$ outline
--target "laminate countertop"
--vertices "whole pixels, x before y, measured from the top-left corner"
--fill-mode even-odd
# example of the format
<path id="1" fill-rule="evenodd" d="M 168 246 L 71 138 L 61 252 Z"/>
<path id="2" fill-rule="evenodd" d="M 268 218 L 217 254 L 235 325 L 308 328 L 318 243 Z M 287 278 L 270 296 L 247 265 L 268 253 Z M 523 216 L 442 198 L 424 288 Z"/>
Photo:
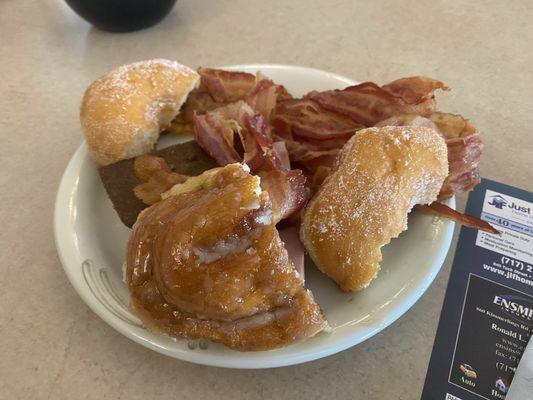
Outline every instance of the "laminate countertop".
<path id="1" fill-rule="evenodd" d="M 155 27 L 128 34 L 107 33 L 91 27 L 58 0 L 26 1 L 0 1 L 0 117 L 1 159 L 0 258 L 3 262 L 0 278 L 0 399 L 221 399 L 419 399 L 426 372 L 454 252 L 456 239 L 438 277 L 418 302 L 394 324 L 362 344 L 332 356 L 300 365 L 266 370 L 232 370 L 195 365 L 163 356 L 140 346 L 113 330 L 86 306 L 68 282 L 56 253 L 52 226 L 54 199 L 63 170 L 82 140 L 78 116 L 79 102 L 87 84 L 118 65 L 149 58 L 171 58 L 193 67 L 251 63 L 274 63 L 303 65 L 331 71 L 362 81 L 385 83 L 396 78 L 420 74 L 438 78 L 454 89 L 438 97 L 440 109 L 468 116 L 480 130 L 486 147 L 479 168 L 485 177 L 533 191 L 533 23 L 533 2 L 527 1 L 375 1 L 319 1 L 179 0 L 171 14 Z M 463 209 L 466 196 L 458 197 L 458 208 Z"/>

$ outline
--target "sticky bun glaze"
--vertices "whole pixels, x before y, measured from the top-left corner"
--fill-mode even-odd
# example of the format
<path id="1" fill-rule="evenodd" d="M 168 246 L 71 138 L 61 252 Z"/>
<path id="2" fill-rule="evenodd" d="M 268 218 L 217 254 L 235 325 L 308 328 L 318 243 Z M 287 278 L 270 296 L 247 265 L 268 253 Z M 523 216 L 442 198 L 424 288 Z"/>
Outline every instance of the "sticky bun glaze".
<path id="1" fill-rule="evenodd" d="M 277 213 L 273 212 L 268 193 L 261 189 L 259 177 L 253 176 L 240 164 L 231 164 L 221 168 L 215 168 L 175 186 L 162 196 L 162 200 L 143 211 L 134 226 L 127 248 L 125 276 L 131 296 L 133 309 L 148 328 L 178 338 L 205 338 L 242 351 L 278 348 L 315 334 L 323 329 L 326 322 L 311 293 L 303 287 L 302 280 L 291 261 L 275 227 Z"/>

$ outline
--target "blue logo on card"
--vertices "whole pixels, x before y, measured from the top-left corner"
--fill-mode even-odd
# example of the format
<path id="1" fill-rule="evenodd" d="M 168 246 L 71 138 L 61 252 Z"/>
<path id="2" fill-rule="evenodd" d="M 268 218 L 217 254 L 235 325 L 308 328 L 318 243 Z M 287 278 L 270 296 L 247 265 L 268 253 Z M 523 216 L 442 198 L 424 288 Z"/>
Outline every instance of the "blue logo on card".
<path id="1" fill-rule="evenodd" d="M 492 200 L 487 204 L 492 205 L 499 209 L 503 209 L 503 207 L 507 205 L 507 200 L 501 196 L 499 195 L 498 195 L 491 196 Z"/>
<path id="2" fill-rule="evenodd" d="M 521 213 L 523 213 L 529 215 L 531 214 L 531 208 L 529 207 L 524 207 L 517 204 L 513 201 L 514 202 L 509 203 L 509 201 L 500 195 L 493 195 L 492 197 L 491 195 L 491 200 L 488 204 L 493 206 L 499 209 L 503 209 L 504 207 L 513 209 Z"/>

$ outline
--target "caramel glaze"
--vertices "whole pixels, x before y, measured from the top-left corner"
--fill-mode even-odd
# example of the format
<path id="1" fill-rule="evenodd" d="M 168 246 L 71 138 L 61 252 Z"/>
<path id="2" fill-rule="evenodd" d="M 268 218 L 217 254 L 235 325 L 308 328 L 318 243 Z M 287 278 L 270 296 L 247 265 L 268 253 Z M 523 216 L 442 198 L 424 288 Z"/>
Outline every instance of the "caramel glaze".
<path id="1" fill-rule="evenodd" d="M 175 195 L 171 195 L 142 212 L 133 228 L 127 250 L 125 276 L 132 299 L 132 306 L 148 328 L 179 338 L 204 338 L 221 343 L 238 350 L 264 350 L 280 347 L 313 335 L 324 328 L 325 320 L 311 293 L 304 288 L 276 229 L 268 193 L 260 189 L 258 177 L 250 175 L 240 164 L 232 164 L 205 176 L 204 180 Z"/>

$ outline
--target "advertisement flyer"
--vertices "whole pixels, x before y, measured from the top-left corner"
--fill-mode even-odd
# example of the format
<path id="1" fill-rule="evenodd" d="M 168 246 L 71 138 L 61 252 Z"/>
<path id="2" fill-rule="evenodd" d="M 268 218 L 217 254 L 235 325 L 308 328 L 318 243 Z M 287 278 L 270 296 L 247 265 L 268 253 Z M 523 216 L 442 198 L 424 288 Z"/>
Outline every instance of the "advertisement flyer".
<path id="1" fill-rule="evenodd" d="M 533 194 L 519 189 L 488 180 L 483 180 L 469 196 L 466 213 L 480 218 L 490 223 L 500 231 L 500 236 L 463 227 L 461 231 L 422 396 L 422 400 L 452 400 L 505 399 L 522 354 L 533 331 Z"/>

